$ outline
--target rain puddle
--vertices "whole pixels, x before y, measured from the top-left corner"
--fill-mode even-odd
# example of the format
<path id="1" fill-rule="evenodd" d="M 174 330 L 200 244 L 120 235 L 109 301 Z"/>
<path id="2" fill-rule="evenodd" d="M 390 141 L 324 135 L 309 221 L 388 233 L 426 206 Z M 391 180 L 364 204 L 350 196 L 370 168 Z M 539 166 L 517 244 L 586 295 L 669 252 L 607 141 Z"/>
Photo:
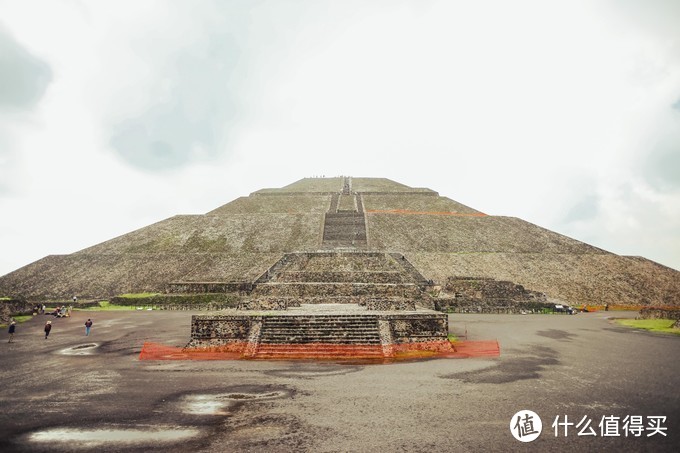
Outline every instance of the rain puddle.
<path id="1" fill-rule="evenodd" d="M 183 408 L 185 413 L 196 415 L 229 415 L 229 409 L 234 402 L 280 398 L 288 393 L 281 391 L 274 391 L 264 393 L 252 393 L 238 392 L 212 395 L 208 394 L 192 395 L 185 396 L 182 402 Z"/>
<path id="2" fill-rule="evenodd" d="M 196 436 L 200 433 L 199 429 L 174 427 L 155 427 L 147 429 L 132 429 L 122 428 L 100 429 L 56 428 L 36 432 L 28 436 L 28 441 L 39 443 L 64 444 L 68 443 L 70 448 L 77 444 L 83 447 L 90 447 L 113 443 L 126 444 L 169 442 L 176 442 Z"/>
<path id="3" fill-rule="evenodd" d="M 273 375 L 278 377 L 293 378 L 310 379 L 318 377 L 322 377 L 339 376 L 360 371 L 363 367 L 355 365 L 349 366 L 318 366 L 311 364 L 305 367 L 297 367 L 294 369 L 281 369 L 268 371 L 264 374 Z"/>
<path id="4" fill-rule="evenodd" d="M 97 343 L 89 343 L 75 346 L 61 350 L 59 353 L 63 355 L 91 355 L 94 349 L 100 345 Z"/>

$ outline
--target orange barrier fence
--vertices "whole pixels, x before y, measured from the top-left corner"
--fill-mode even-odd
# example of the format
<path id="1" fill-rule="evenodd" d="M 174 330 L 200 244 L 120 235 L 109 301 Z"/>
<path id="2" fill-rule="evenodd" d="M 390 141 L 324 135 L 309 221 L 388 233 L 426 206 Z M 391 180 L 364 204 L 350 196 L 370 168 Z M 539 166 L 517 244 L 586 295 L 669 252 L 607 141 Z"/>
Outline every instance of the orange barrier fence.
<path id="1" fill-rule="evenodd" d="M 305 344 L 272 344 L 260 345 L 255 356 L 247 356 L 247 343 L 235 342 L 219 346 L 188 348 L 173 347 L 145 341 L 139 356 L 139 360 L 234 360 L 245 359 L 268 360 L 274 359 L 287 360 L 359 360 L 379 363 L 424 358 L 449 358 L 500 357 L 500 348 L 497 340 L 492 341 L 465 341 L 452 343 L 448 341 L 394 344 L 385 346 L 379 345 Z"/>
<path id="2" fill-rule="evenodd" d="M 500 357 L 500 346 L 497 340 L 484 340 L 482 341 L 465 341 L 453 343 L 455 351 L 456 357 Z"/>

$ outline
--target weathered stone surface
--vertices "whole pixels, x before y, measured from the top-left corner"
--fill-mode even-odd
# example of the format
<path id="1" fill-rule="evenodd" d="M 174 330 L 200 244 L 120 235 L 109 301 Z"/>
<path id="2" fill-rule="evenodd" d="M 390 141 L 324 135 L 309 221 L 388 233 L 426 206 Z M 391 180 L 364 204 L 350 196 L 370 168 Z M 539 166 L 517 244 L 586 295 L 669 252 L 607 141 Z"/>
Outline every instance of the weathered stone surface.
<path id="1" fill-rule="evenodd" d="M 240 310 L 285 310 L 290 307 L 296 307 L 300 306 L 299 299 L 285 298 L 259 298 L 257 299 L 242 299 L 239 303 L 237 308 Z"/>
<path id="2" fill-rule="evenodd" d="M 680 308 L 672 308 L 644 308 L 640 310 L 640 319 L 663 319 L 680 320 Z"/>
<path id="3" fill-rule="evenodd" d="M 444 284 L 450 276 L 475 276 L 513 282 L 569 304 L 667 306 L 680 306 L 680 272 L 642 258 L 619 256 L 516 218 L 488 215 L 438 195 L 430 189 L 413 188 L 384 178 L 307 178 L 279 189 L 264 189 L 220 207 L 204 215 L 179 215 L 69 255 L 49 256 L 0 278 L 0 296 L 24 297 L 29 300 L 68 299 L 77 294 L 82 299 L 106 299 L 122 293 L 225 291 L 249 291 L 253 284 L 278 283 L 267 275 L 283 257 L 303 252 L 363 250 L 377 255 L 356 260 L 348 256 L 335 260 L 336 267 L 324 266 L 335 258 L 314 258 L 305 263 L 303 259 L 279 273 L 279 283 L 338 283 L 375 285 L 411 283 L 422 289 Z M 347 298 L 384 297 L 388 294 L 347 294 L 340 286 L 331 291 L 296 290 L 305 297 L 332 299 L 336 289 Z M 401 269 L 395 261 L 387 265 L 384 256 L 403 256 Z M 372 269 L 371 259 L 380 265 Z"/>
<path id="4" fill-rule="evenodd" d="M 365 305 L 368 310 L 378 311 L 407 310 L 414 311 L 416 307 L 415 301 L 411 300 L 399 299 L 369 299 L 365 301 Z"/>
<path id="5" fill-rule="evenodd" d="M 221 345 L 236 344 L 243 344 L 243 350 L 248 351 L 251 357 L 257 357 L 259 348 L 267 344 L 313 344 L 378 345 L 380 351 L 391 351 L 389 345 L 413 343 L 439 342 L 447 340 L 448 330 L 447 315 L 428 311 L 394 314 L 387 312 L 366 312 L 348 315 L 318 312 L 314 313 L 280 314 L 274 311 L 224 315 L 194 315 L 192 319 L 191 340 L 188 347 L 208 348 Z"/>
<path id="6" fill-rule="evenodd" d="M 13 315 L 23 313 L 27 313 L 31 311 L 33 304 L 30 303 L 24 300 L 12 299 L 8 299 L 4 300 L 0 300 L 0 323 L 7 323 Z"/>

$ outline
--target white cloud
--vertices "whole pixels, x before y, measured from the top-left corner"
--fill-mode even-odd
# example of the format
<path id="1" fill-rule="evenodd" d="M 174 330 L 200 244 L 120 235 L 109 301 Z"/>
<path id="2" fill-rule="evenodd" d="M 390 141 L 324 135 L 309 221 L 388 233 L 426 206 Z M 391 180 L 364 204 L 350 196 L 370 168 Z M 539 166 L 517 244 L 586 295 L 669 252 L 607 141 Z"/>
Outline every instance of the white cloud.
<path id="1" fill-rule="evenodd" d="M 645 3 L 541 2 L 364 1 L 360 2 L 118 2 L 78 3 L 37 1 L 2 3 L 0 9 L 3 24 L 33 53 L 53 67 L 54 79 L 44 98 L 28 118 L 8 117 L 1 146 L 10 148 L 12 159 L 1 161 L 0 177 L 12 191 L 0 191 L 0 210 L 13 214 L 0 220 L 0 275 L 50 253 L 68 253 L 177 213 L 203 213 L 258 188 L 282 186 L 306 175 L 385 176 L 413 186 L 425 186 L 490 214 L 514 215 L 618 253 L 642 255 L 680 269 L 680 194 L 674 176 L 662 163 L 677 157 L 680 119 L 672 105 L 680 100 L 680 40 L 674 3 Z M 124 122 L 141 125 L 145 138 L 134 146 L 163 141 L 176 148 L 176 159 L 160 173 L 138 157 L 118 153 L 110 141 Z"/>

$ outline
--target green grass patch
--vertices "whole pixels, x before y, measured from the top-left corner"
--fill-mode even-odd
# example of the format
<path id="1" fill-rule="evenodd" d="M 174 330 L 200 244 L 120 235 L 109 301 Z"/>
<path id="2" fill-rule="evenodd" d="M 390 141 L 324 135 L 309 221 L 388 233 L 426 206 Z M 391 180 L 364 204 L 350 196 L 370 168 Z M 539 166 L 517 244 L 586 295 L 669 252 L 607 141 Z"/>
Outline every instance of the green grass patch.
<path id="1" fill-rule="evenodd" d="M 19 324 L 27 321 L 33 318 L 33 316 L 31 315 L 19 315 L 17 316 L 13 316 L 12 319 L 19 323 Z M 4 324 L 0 324 L 0 328 L 6 328 L 10 324 L 6 323 Z"/>
<path id="2" fill-rule="evenodd" d="M 14 316 L 13 319 L 18 323 L 22 323 L 27 321 L 33 318 L 33 315 L 21 315 L 17 316 Z"/>
<path id="3" fill-rule="evenodd" d="M 674 320 L 664 319 L 643 319 L 639 320 L 633 319 L 619 319 L 615 321 L 621 325 L 656 332 L 670 333 L 680 335 L 680 329 L 674 328 L 672 327 L 675 322 Z"/>
<path id="4" fill-rule="evenodd" d="M 448 334 L 447 339 L 448 337 L 448 341 L 453 342 L 451 343 L 459 341 L 458 337 L 456 335 L 452 334 Z"/>
<path id="5" fill-rule="evenodd" d="M 101 301 L 98 306 L 92 306 L 80 308 L 74 308 L 74 310 L 79 311 L 114 311 L 131 310 L 135 310 L 136 308 L 135 306 L 127 305 L 114 305 L 107 301 Z"/>

